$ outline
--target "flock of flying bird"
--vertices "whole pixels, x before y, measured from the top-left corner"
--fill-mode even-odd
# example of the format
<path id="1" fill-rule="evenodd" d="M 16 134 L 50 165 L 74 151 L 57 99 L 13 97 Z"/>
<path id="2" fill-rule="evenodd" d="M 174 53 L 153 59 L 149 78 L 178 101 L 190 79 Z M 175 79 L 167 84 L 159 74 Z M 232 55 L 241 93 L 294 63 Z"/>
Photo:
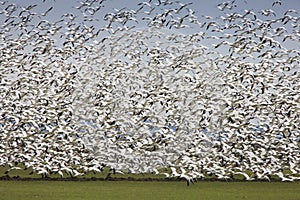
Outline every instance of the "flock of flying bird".
<path id="1" fill-rule="evenodd" d="M 91 171 L 100 173 L 106 165 L 118 173 L 153 173 L 186 179 L 188 183 L 211 176 L 230 181 L 236 176 L 242 176 L 247 180 L 270 180 L 275 175 L 283 181 L 300 180 L 300 125 L 300 80 L 300 51 L 285 44 L 300 43 L 299 13 L 292 9 L 282 13 L 275 13 L 283 2 L 277 0 L 270 4 L 270 8 L 258 11 L 240 9 L 242 2 L 232 0 L 216 5 L 221 14 L 217 18 L 203 15 L 199 16 L 192 8 L 193 4 L 169 0 L 152 0 L 138 3 L 135 9 L 121 8 L 102 14 L 108 1 L 103 0 L 83 0 L 73 7 L 74 13 L 64 13 L 57 21 L 47 17 L 55 10 L 55 2 L 46 1 L 38 5 L 21 6 L 6 0 L 0 2 L 1 27 L 0 36 L 0 165 L 11 167 L 8 171 L 30 169 L 44 177 L 57 173 L 61 175 L 79 176 Z M 44 10 L 46 2 L 54 5 Z M 192 33 L 181 34 L 181 29 Z M 98 26 L 101 20 L 103 27 Z"/>

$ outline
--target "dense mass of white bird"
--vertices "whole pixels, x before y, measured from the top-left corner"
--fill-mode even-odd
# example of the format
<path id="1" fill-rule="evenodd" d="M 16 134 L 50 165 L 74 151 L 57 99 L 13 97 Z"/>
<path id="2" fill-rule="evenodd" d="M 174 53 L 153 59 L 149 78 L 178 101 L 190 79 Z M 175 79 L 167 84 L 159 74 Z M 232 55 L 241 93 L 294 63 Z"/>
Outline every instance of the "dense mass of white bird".
<path id="1" fill-rule="evenodd" d="M 242 2 L 233 0 L 216 5 L 222 14 L 218 18 L 199 14 L 191 8 L 193 4 L 169 0 L 153 0 L 137 3 L 135 8 L 116 8 L 106 14 L 102 12 L 108 2 L 104 0 L 84 0 L 76 3 L 73 13 L 64 13 L 57 21 L 47 17 L 55 10 L 55 3 L 49 0 L 37 5 L 21 6 L 10 1 L 0 1 L 1 24 L 0 38 L 0 165 L 9 165 L 13 169 L 20 169 L 16 165 L 20 163 L 45 177 L 53 173 L 77 176 L 90 171 L 100 172 L 105 165 L 118 172 L 141 173 L 152 172 L 157 174 L 162 173 L 169 177 L 179 177 L 191 181 L 213 175 L 220 179 L 230 180 L 235 175 L 243 175 L 246 180 L 270 180 L 270 176 L 278 176 L 283 181 L 300 180 L 300 151 L 299 147 L 300 131 L 300 74 L 300 51 L 285 44 L 300 43 L 299 12 L 291 9 L 283 13 L 276 12 L 283 2 L 277 0 L 270 3 L 270 7 L 259 11 L 241 9 Z M 192 32 L 184 34 L 177 32 L 184 29 Z M 99 21 L 104 22 L 102 27 L 96 26 Z M 44 7 L 49 2 L 54 6 Z M 166 167 L 169 171 L 160 172 Z"/>

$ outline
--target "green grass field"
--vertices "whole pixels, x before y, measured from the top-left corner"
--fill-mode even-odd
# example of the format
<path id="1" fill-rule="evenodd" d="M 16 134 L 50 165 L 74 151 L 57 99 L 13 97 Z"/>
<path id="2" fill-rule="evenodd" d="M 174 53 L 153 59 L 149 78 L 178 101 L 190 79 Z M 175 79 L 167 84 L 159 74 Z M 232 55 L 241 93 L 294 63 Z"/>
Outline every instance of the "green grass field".
<path id="1" fill-rule="evenodd" d="M 235 199 L 239 200 L 243 199 L 268 200 L 300 200 L 300 183 L 266 182 L 199 182 L 189 187 L 183 182 L 171 182 L 117 181 L 0 181 L 0 200 L 16 200 L 20 199 L 25 200 L 32 200 L 36 199 L 49 200 L 56 200 L 60 199 L 67 200 L 88 200 L 103 199 L 107 200 L 134 199 L 156 199 L 185 199 L 189 200 L 196 199 L 207 199 L 211 200 L 218 199 Z"/>
<path id="2" fill-rule="evenodd" d="M 112 174 L 111 177 L 114 181 L 104 181 L 109 171 L 106 167 L 102 173 L 91 173 L 78 177 L 73 181 L 53 180 L 60 177 L 57 173 L 51 176 L 52 180 L 43 180 L 40 175 L 33 173 L 31 169 L 25 170 L 12 170 L 8 173 L 4 173 L 10 168 L 6 167 L 0 167 L 0 177 L 8 176 L 14 179 L 8 180 L 4 180 L 0 181 L 0 200 L 12 200 L 16 199 L 29 200 L 40 199 L 44 200 L 57 199 L 69 200 L 82 199 L 114 199 L 118 200 L 123 199 L 178 199 L 185 199 L 189 200 L 194 199 L 238 199 L 236 200 L 245 199 L 296 200 L 300 200 L 300 182 L 287 183 L 285 182 L 229 182 L 209 181 L 211 178 L 207 178 L 208 181 L 200 181 L 187 187 L 186 182 L 173 179 L 173 181 L 164 181 L 164 175 L 144 174 Z M 70 176 L 66 175 L 64 180 L 69 180 Z M 156 180 L 158 181 L 143 181 L 147 179 Z M 237 180 L 242 180 L 242 177 L 237 177 Z M 122 181 L 116 181 L 118 178 L 122 178 Z M 98 179 L 103 181 L 92 181 Z M 129 181 L 133 179 L 138 181 Z M 31 181 L 25 180 L 29 178 Z"/>

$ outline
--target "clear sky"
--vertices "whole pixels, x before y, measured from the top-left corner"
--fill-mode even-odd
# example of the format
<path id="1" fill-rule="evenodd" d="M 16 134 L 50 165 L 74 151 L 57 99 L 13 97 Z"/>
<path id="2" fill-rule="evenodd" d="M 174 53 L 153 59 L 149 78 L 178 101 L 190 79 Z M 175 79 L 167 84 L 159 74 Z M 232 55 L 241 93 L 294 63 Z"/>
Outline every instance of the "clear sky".
<path id="1" fill-rule="evenodd" d="M 234 2 L 240 6 L 236 11 L 247 9 L 252 9 L 256 11 L 263 9 L 273 9 L 277 13 L 283 12 L 289 9 L 294 9 L 300 11 L 300 0 L 282 0 L 282 4 L 273 6 L 272 5 L 275 0 L 237 0 Z M 80 1 L 60 0 L 46 0 L 43 4 L 41 1 L 33 0 L 20 1 L 14 0 L 8 0 L 9 3 L 15 3 L 19 5 L 30 5 L 38 4 L 42 8 L 47 8 L 47 6 L 54 6 L 55 8 L 52 12 L 52 17 L 56 16 L 56 18 L 60 14 L 70 12 L 74 12 L 74 7 L 80 5 Z M 217 7 L 218 3 L 226 2 L 226 0 L 183 0 L 179 2 L 186 3 L 192 2 L 191 8 L 196 11 L 196 15 L 203 15 L 218 16 L 222 13 Z M 105 6 L 102 10 L 102 12 L 111 12 L 115 8 L 120 9 L 125 7 L 128 9 L 132 9 L 137 8 L 137 4 L 144 1 L 134 0 L 121 0 L 123 1 L 115 0 L 107 0 L 102 4 Z M 156 3 L 156 0 L 151 1 Z"/>
<path id="2" fill-rule="evenodd" d="M 245 9 L 253 10 L 258 11 L 262 9 L 271 9 L 280 14 L 285 11 L 289 9 L 294 9 L 298 11 L 300 10 L 300 0 L 282 0 L 282 3 L 279 7 L 279 4 L 272 6 L 272 5 L 275 0 L 236 0 L 234 3 L 238 5 L 237 9 L 233 9 L 232 12 L 239 12 Z M 8 0 L 9 3 L 14 3 L 21 6 L 37 4 L 40 10 L 46 9 L 53 5 L 54 8 L 48 16 L 51 18 L 55 18 L 60 17 L 64 13 L 75 13 L 75 7 L 80 5 L 80 1 L 60 0 L 47 0 L 42 3 L 41 1 L 33 0 L 20 1 L 14 0 Z M 226 0 L 183 0 L 179 2 L 188 3 L 192 2 L 190 8 L 194 10 L 197 16 L 206 15 L 217 17 L 223 13 L 217 7 L 218 3 L 226 2 Z M 101 13 L 112 12 L 114 8 L 119 9 L 125 8 L 130 10 L 131 9 L 135 9 L 139 7 L 137 4 L 144 1 L 134 0 L 121 0 L 123 1 L 115 0 L 107 0 L 101 4 L 105 7 L 101 8 Z M 152 2 L 157 2 L 157 0 L 152 0 Z"/>
<path id="3" fill-rule="evenodd" d="M 213 20 L 220 20 L 220 16 L 224 16 L 231 13 L 239 13 L 243 14 L 245 9 L 252 10 L 256 13 L 263 9 L 271 9 L 275 12 L 277 16 L 282 16 L 284 12 L 289 9 L 293 9 L 300 12 L 300 0 L 282 0 L 281 5 L 278 4 L 272 5 L 275 0 L 236 0 L 234 4 L 238 6 L 224 11 L 219 10 L 216 5 L 227 1 L 223 0 L 182 0 L 181 3 L 193 3 L 188 7 L 195 11 L 194 15 L 195 15 L 202 20 L 204 15 L 213 17 Z M 45 19 L 51 22 L 54 22 L 60 20 L 62 15 L 66 13 L 72 13 L 78 17 L 77 20 L 82 20 L 83 15 L 76 7 L 82 5 L 80 1 L 60 0 L 46 0 L 45 2 L 33 0 L 20 1 L 14 0 L 8 0 L 8 3 L 14 3 L 21 6 L 25 6 L 37 4 L 38 6 L 34 8 L 34 11 L 40 12 L 44 12 L 49 9 L 47 8 L 54 7 L 47 15 Z M 99 27 L 103 27 L 108 24 L 103 19 L 106 13 L 117 12 L 113 9 L 119 9 L 126 8 L 123 10 L 136 10 L 142 6 L 137 4 L 144 2 L 143 1 L 131 0 L 107 0 L 98 5 L 103 6 L 98 13 L 92 17 L 98 20 L 93 24 Z M 141 11 L 137 19 L 139 23 L 133 24 L 137 27 L 143 28 L 147 25 L 140 19 L 150 16 Z M 194 28 L 176 29 L 182 33 L 193 33 L 198 32 L 198 28 L 192 27 Z M 152 12 L 152 16 L 156 14 L 161 13 L 166 9 L 173 7 L 171 6 L 167 7 L 160 7 Z M 286 44 L 291 47 L 299 50 L 299 45 L 292 42 L 287 42 Z M 151 4 L 159 2 L 156 0 L 152 0 Z M 145 4 L 143 9 L 147 10 L 147 6 Z M 93 6 L 97 6 L 96 2 Z M 179 16 L 174 16 L 175 18 Z"/>

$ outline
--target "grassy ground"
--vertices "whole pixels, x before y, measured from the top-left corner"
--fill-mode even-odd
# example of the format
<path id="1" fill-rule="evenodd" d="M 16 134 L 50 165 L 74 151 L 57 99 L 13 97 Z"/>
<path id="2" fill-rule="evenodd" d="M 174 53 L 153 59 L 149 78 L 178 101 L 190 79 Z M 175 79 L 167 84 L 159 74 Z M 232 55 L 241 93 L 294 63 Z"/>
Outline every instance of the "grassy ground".
<path id="1" fill-rule="evenodd" d="M 18 199 L 27 200 L 41 199 L 45 200 L 58 199 L 70 200 L 83 199 L 118 199 L 153 199 L 157 200 L 162 199 L 186 199 L 190 200 L 195 199 L 244 199 L 251 200 L 249 199 L 292 200 L 300 200 L 300 182 L 289 183 L 281 182 L 213 182 L 208 181 L 204 182 L 199 182 L 187 188 L 185 181 L 174 181 L 170 182 L 160 181 L 130 181 L 130 179 L 141 180 L 149 178 L 153 180 L 165 180 L 163 175 L 158 176 L 153 174 L 119 174 L 111 175 L 111 178 L 123 178 L 123 181 L 54 181 L 40 180 L 41 176 L 33 173 L 31 169 L 25 170 L 12 170 L 8 173 L 4 173 L 10 168 L 6 167 L 0 167 L 0 177 L 6 176 L 22 178 L 22 181 L 13 180 L 7 181 L 0 181 L 0 200 L 11 200 Z M 104 180 L 109 172 L 107 168 L 101 173 L 90 173 L 76 179 L 78 180 L 93 180 L 92 177 Z M 50 178 L 59 178 L 59 174 L 54 174 Z M 26 181 L 25 178 L 31 178 L 32 181 Z M 70 177 L 65 174 L 64 178 Z M 241 180 L 241 177 L 236 178 Z"/>
<path id="2" fill-rule="evenodd" d="M 184 182 L 163 182 L 111 181 L 52 181 L 0 181 L 0 200 L 16 200 L 14 199 L 31 200 L 39 199 L 48 200 L 58 200 L 56 199 L 72 200 L 83 199 L 88 200 L 103 199 L 107 200 L 132 199 L 156 199 L 186 199 L 190 200 L 195 199 L 208 199 L 212 200 L 217 199 L 239 199 L 281 200 L 300 200 L 300 183 L 264 182 L 199 182 L 189 187 L 186 186 Z"/>

